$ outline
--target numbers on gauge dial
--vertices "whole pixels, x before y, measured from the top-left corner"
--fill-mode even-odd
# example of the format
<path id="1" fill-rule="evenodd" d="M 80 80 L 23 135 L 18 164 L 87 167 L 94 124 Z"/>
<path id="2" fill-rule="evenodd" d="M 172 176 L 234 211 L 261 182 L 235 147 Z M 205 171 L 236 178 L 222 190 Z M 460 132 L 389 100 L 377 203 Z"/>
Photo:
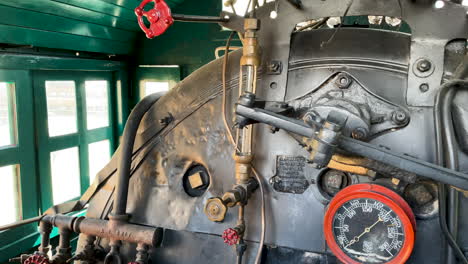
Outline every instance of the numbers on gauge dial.
<path id="1" fill-rule="evenodd" d="M 391 261 L 400 251 L 403 245 L 405 237 L 404 231 L 401 220 L 395 212 L 390 207 L 379 201 L 368 198 L 358 198 L 346 202 L 336 211 L 333 221 L 333 233 L 336 241 L 345 254 L 354 260 L 361 263 L 385 263 Z"/>

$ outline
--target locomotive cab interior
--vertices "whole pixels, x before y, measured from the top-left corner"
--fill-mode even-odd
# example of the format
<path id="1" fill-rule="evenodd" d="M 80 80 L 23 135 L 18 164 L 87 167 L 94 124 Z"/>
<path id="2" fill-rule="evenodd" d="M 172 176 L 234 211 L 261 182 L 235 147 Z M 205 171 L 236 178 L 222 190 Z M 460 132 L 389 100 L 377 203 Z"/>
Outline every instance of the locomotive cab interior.
<path id="1" fill-rule="evenodd" d="M 196 264 L 235 263 L 240 264 L 361 263 L 468 264 L 468 0 L 21 0 L 0 0 L 0 263 L 39 264 L 123 264 Z"/>

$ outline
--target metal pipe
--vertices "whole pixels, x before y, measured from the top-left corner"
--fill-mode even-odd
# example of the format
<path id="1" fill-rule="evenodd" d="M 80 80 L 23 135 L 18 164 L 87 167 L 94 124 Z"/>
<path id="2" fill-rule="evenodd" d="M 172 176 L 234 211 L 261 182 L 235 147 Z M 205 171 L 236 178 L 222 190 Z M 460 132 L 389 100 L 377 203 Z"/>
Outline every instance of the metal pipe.
<path id="1" fill-rule="evenodd" d="M 77 260 L 83 261 L 87 261 L 95 259 L 95 253 L 96 253 L 94 245 L 96 238 L 95 236 L 91 236 L 87 235 L 84 234 L 83 238 L 84 242 L 84 246 L 80 252 L 76 253 L 77 254 L 66 262 L 69 263 L 74 263 L 74 261 L 79 261 Z"/>
<path id="2" fill-rule="evenodd" d="M 254 66 L 252 65 L 248 65 L 244 66 L 247 70 L 247 76 L 245 90 L 241 93 L 248 92 L 255 94 L 255 92 L 253 88 L 254 86 L 254 82 L 256 82 L 254 71 Z"/>
<path id="3" fill-rule="evenodd" d="M 135 262 L 140 264 L 144 264 L 148 262 L 148 246 L 145 244 L 139 243 L 136 248 L 137 252 Z"/>
<path id="4" fill-rule="evenodd" d="M 457 154 L 457 149 L 456 142 L 452 120 L 451 109 L 456 90 L 450 89 L 445 97 L 441 106 L 442 114 L 443 139 L 445 167 L 455 170 L 459 170 Z M 447 218 L 448 228 L 455 241 L 457 241 L 458 231 L 459 199 L 459 192 L 453 188 L 449 188 L 448 195 L 448 211 Z M 453 249 L 449 244 L 447 247 L 446 264 L 453 264 L 457 263 Z"/>
<path id="5" fill-rule="evenodd" d="M 56 249 L 56 254 L 52 257 L 51 262 L 55 264 L 62 264 L 67 263 L 67 262 L 72 256 L 72 250 L 70 242 L 71 242 L 71 237 L 72 231 L 66 228 L 60 228 L 59 231 L 59 244 Z"/>
<path id="6" fill-rule="evenodd" d="M 238 264 L 242 264 L 243 260 L 243 255 L 239 255 L 241 254 L 237 255 L 236 259 L 236 263 Z"/>
<path id="7" fill-rule="evenodd" d="M 229 18 L 210 16 L 188 15 L 178 14 L 172 14 L 172 18 L 176 21 L 183 22 L 192 22 L 211 23 L 222 23 L 229 22 Z"/>
<path id="8" fill-rule="evenodd" d="M 52 230 L 52 225 L 51 223 L 41 222 L 39 226 L 39 231 L 41 235 L 41 244 L 38 249 L 41 254 L 47 255 L 47 254 L 50 249 L 50 234 Z"/>
<path id="9" fill-rule="evenodd" d="M 287 117 L 277 114 L 271 112 L 260 108 L 254 108 L 248 107 L 238 104 L 236 107 L 236 114 L 240 115 L 244 117 L 270 125 L 277 128 L 283 129 L 290 132 L 309 138 L 313 137 L 315 130 L 308 126 L 303 122 L 299 120 Z"/>
<path id="10" fill-rule="evenodd" d="M 459 171 L 458 150 L 453 126 L 452 111 L 452 103 L 459 88 L 451 88 L 447 93 L 445 97 L 441 102 L 441 114 L 443 131 L 444 147 L 444 152 L 445 166 L 448 168 Z M 448 195 L 448 216 L 447 214 L 448 230 L 452 235 L 454 240 L 457 241 L 458 233 L 459 203 L 459 192 L 453 188 L 449 188 Z M 468 75 L 468 52 L 456 69 L 453 76 L 454 79 L 462 79 Z M 448 243 L 447 247 L 446 264 L 453 264 L 457 263 L 455 251 Z M 462 87 L 460 86 L 453 86 L 456 87 Z"/>
<path id="11" fill-rule="evenodd" d="M 239 244 L 236 245 L 236 254 L 237 252 L 236 263 L 238 264 L 242 264 L 243 260 L 244 250 L 245 252 L 246 246 L 244 241 L 245 225 L 245 220 L 244 205 L 240 205 L 239 207 L 238 214 L 237 226 L 234 228 L 239 230 L 240 232 L 239 233 L 240 237 Z"/>
<path id="12" fill-rule="evenodd" d="M 130 115 L 125 126 L 122 138 L 120 156 L 120 160 L 118 168 L 118 177 L 116 187 L 116 192 L 114 200 L 113 216 L 121 216 L 126 215 L 126 210 L 131 166 L 134 143 L 138 128 L 141 121 L 146 112 L 158 101 L 160 97 L 166 93 L 154 93 L 143 98 L 136 106 L 130 114 Z"/>
<path id="13" fill-rule="evenodd" d="M 160 243 L 162 235 L 162 229 L 158 228 L 134 224 L 123 222 L 125 221 L 116 221 L 100 219 L 94 219 L 82 217 L 76 217 L 64 215 L 55 215 L 51 216 L 47 215 L 42 220 L 41 224 L 47 224 L 55 226 L 61 229 L 67 229 L 77 233 L 104 238 L 117 241 L 124 241 L 132 243 L 140 243 L 156 247 Z"/>
<path id="14" fill-rule="evenodd" d="M 368 143 L 346 137 L 341 136 L 339 144 L 340 149 L 371 159 L 385 163 L 392 166 L 397 167 L 409 172 L 428 178 L 464 189 L 468 189 L 468 175 L 455 171 L 435 165 L 431 163 L 408 156 L 391 152 Z"/>
<path id="15" fill-rule="evenodd" d="M 122 260 L 120 256 L 120 249 L 121 243 L 120 241 L 112 240 L 110 242 L 110 250 L 106 256 L 104 260 L 104 264 L 122 264 Z"/>
<path id="16" fill-rule="evenodd" d="M 32 218 L 15 222 L 7 225 L 1 226 L 0 227 L 0 232 L 6 230 L 12 229 L 15 228 L 28 224 L 38 222 L 42 219 L 43 215 Z"/>
<path id="17" fill-rule="evenodd" d="M 468 175 L 449 169 L 418 159 L 405 155 L 395 153 L 368 143 L 343 136 L 339 136 L 338 148 L 352 153 L 361 156 L 387 164 L 415 174 L 464 189 L 468 189 Z M 315 131 L 313 128 L 309 127 L 302 122 L 298 120 L 282 116 L 263 109 L 248 107 L 238 104 L 236 108 L 236 114 L 259 122 L 268 124 L 278 128 L 310 138 L 314 137 Z"/>
<path id="18" fill-rule="evenodd" d="M 58 248 L 65 249 L 67 249 L 71 248 L 70 242 L 71 238 L 71 231 L 63 228 L 64 229 L 60 229 L 59 232 L 60 237 L 59 240 L 59 244 Z"/>
<path id="19" fill-rule="evenodd" d="M 467 88 L 468 82 L 459 80 L 453 80 L 442 85 L 439 90 L 435 100 L 434 114 L 436 138 L 436 162 L 440 165 L 454 170 L 458 170 L 457 146 L 455 137 L 451 112 L 451 104 L 458 90 Z M 448 202 L 447 200 L 445 186 L 440 186 L 440 211 L 439 215 L 441 228 L 447 240 L 446 253 L 446 263 L 451 264 L 456 263 L 456 254 L 465 264 L 467 261 L 457 244 L 458 210 L 459 212 L 459 192 L 451 188 L 448 192 Z M 467 54 L 460 65 L 458 66 L 453 78 L 462 78 L 468 74 Z"/>

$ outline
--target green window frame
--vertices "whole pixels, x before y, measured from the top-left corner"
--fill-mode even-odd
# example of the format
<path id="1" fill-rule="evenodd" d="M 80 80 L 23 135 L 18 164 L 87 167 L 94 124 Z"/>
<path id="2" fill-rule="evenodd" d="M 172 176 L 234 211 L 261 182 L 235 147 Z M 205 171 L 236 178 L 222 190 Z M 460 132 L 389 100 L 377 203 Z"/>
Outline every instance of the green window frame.
<path id="1" fill-rule="evenodd" d="M 145 95 L 145 90 L 146 82 L 163 82 L 168 83 L 169 90 L 173 88 L 181 79 L 181 71 L 179 65 L 140 65 L 136 70 L 136 79 L 138 84 L 136 94 L 137 92 L 137 101 L 133 102 L 135 106 Z"/>
<path id="2" fill-rule="evenodd" d="M 38 180 L 36 168 L 34 133 L 34 111 L 32 102 L 33 100 L 33 93 L 31 86 L 30 72 L 25 70 L 0 70 L 0 82 L 14 83 L 14 88 L 15 92 L 9 95 L 14 97 L 14 103 L 16 110 L 15 131 L 17 139 L 15 145 L 3 147 L 0 148 L 0 166 L 16 165 L 19 166 L 19 186 L 20 200 L 19 205 L 21 214 L 19 219 L 27 219 L 37 216 L 40 210 L 39 201 L 40 198 L 37 192 Z M 0 241 L 2 241 L 0 248 L 1 255 L 10 255 L 16 252 L 15 248 L 8 246 L 14 242 L 18 247 L 23 247 L 27 248 L 30 242 L 30 238 L 32 234 L 37 233 L 37 227 L 33 224 L 29 224 L 13 230 L 8 230 L 0 233 Z"/>
<path id="3" fill-rule="evenodd" d="M 115 98 L 115 87 L 112 81 L 112 73 L 106 72 L 74 71 L 35 71 L 33 76 L 34 82 L 37 129 L 38 137 L 38 152 L 41 187 L 41 207 L 45 209 L 53 205 L 53 194 L 52 171 L 50 157 L 52 152 L 78 147 L 79 159 L 80 181 L 80 194 L 83 194 L 89 186 L 90 179 L 89 168 L 88 145 L 97 142 L 104 140 L 110 140 L 110 153 L 114 152 L 116 145 L 114 133 L 114 129 L 116 118 L 112 110 L 114 107 L 113 98 Z M 77 132 L 58 136 L 50 137 L 48 131 L 48 119 L 46 93 L 46 81 L 74 81 L 75 85 L 75 92 L 77 123 Z M 107 80 L 108 108 L 108 126 L 89 130 L 87 128 L 87 121 L 86 92 L 85 85 L 86 81 L 98 81 Z M 78 198 L 74 196 L 71 200 Z"/>
<path id="4" fill-rule="evenodd" d="M 58 75 L 72 74 L 74 78 L 85 80 L 102 80 L 104 75 L 108 81 L 109 97 L 109 126 L 105 129 L 97 129 L 83 135 L 79 134 L 72 136 L 66 135 L 52 143 L 48 148 L 64 146 L 71 143 L 65 141 L 69 139 L 75 142 L 84 142 L 89 143 L 98 141 L 104 138 L 109 140 L 112 154 L 117 147 L 119 136 L 123 131 L 125 123 L 129 113 L 129 106 L 128 99 L 130 94 L 128 74 L 128 69 L 125 62 L 76 58 L 32 55 L 17 55 L 0 53 L 0 82 L 15 82 L 15 93 L 17 142 L 15 146 L 0 147 L 0 166 L 14 165 L 18 164 L 20 168 L 20 195 L 21 219 L 27 219 L 39 215 L 51 206 L 50 192 L 44 192 L 43 186 L 48 184 L 45 180 L 48 176 L 43 174 L 43 164 L 50 164 L 49 155 L 40 154 L 40 140 L 43 144 L 50 143 L 39 135 L 39 128 L 44 129 L 46 114 L 43 113 L 41 118 L 37 119 L 39 107 L 36 102 L 41 98 L 36 92 L 37 90 L 35 77 Z M 0 232 L 0 263 L 6 262 L 10 259 L 39 245 L 40 239 L 36 222 L 14 229 Z M 84 192 L 89 184 L 88 175 L 81 175 L 80 191 Z M 87 150 L 85 144 L 80 154 L 80 159 L 87 162 Z M 88 171 L 88 164 L 81 164 L 81 171 Z M 85 104 L 80 97 L 76 102 L 86 109 Z M 84 90 L 84 87 L 77 84 L 75 88 Z M 43 96 L 42 108 L 46 104 Z M 58 235 L 54 230 L 52 236 Z M 87 123 L 82 123 L 85 127 Z"/>

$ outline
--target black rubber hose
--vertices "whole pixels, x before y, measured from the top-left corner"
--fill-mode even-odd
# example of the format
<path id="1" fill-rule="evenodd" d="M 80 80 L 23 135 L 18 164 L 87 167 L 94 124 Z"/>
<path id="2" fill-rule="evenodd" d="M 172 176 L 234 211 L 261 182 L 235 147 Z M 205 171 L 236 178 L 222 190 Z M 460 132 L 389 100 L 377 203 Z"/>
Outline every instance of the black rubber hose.
<path id="1" fill-rule="evenodd" d="M 116 192 L 114 200 L 113 216 L 122 216 L 126 214 L 126 210 L 128 194 L 129 184 L 132 156 L 136 134 L 137 134 L 137 130 L 144 115 L 165 93 L 155 93 L 147 96 L 139 102 L 130 114 L 125 126 L 121 142 L 120 159 L 118 166 L 118 177 L 116 187 Z"/>
<path id="2" fill-rule="evenodd" d="M 434 114 L 436 137 L 436 160 L 438 164 L 454 170 L 458 170 L 458 161 L 456 155 L 456 144 L 452 121 L 451 110 L 451 104 L 457 90 L 464 88 L 468 85 L 468 81 L 458 80 L 454 80 L 446 83 L 441 86 L 436 97 L 435 103 Z M 446 189 L 445 185 L 440 184 L 439 189 L 439 218 L 441 229 L 445 236 L 450 247 L 447 251 L 446 263 L 455 263 L 454 253 L 463 263 L 468 264 L 468 261 L 458 245 L 455 238 L 457 226 L 458 214 L 458 193 L 451 189 L 449 193 L 449 201 L 451 204 L 449 214 L 449 219 L 450 229 L 447 223 L 447 204 Z M 457 74 L 455 77 L 463 77 Z"/>

